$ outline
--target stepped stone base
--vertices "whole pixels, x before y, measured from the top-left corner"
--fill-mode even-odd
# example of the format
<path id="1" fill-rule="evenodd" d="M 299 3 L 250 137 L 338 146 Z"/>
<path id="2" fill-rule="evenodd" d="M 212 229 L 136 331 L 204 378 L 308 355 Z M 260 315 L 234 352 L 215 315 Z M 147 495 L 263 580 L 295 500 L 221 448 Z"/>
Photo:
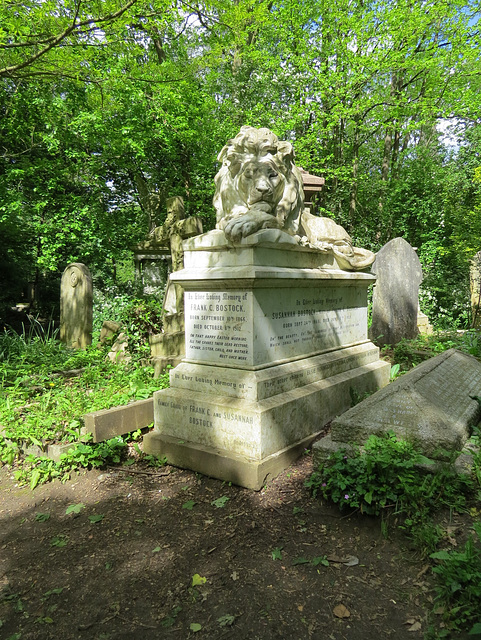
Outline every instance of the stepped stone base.
<path id="1" fill-rule="evenodd" d="M 241 375 L 233 369 L 182 363 L 170 373 L 172 382 L 184 387 L 161 390 L 154 394 L 154 413 L 155 431 L 144 437 L 144 451 L 166 457 L 170 463 L 257 490 L 263 486 L 268 477 L 274 477 L 293 461 L 315 438 L 326 423 L 349 408 L 351 389 L 360 394 L 373 391 L 389 382 L 389 366 L 377 359 L 378 349 L 368 342 L 361 345 L 257 371 L 243 371 Z M 212 389 L 218 389 L 219 396 L 212 393 Z M 193 390 L 195 384 L 202 390 Z M 352 368 L 356 360 L 360 365 Z"/>

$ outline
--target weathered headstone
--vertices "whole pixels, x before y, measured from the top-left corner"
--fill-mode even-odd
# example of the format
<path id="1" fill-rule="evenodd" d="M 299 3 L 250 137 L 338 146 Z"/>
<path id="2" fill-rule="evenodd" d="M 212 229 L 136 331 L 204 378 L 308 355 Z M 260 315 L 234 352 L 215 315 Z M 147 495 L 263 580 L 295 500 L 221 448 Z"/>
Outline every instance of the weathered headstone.
<path id="1" fill-rule="evenodd" d="M 402 238 L 398 237 L 390 241 L 376 254 L 376 259 L 370 270 L 377 276 L 373 294 L 372 313 L 372 323 L 369 334 L 372 340 L 379 345 L 396 345 L 402 338 L 411 339 L 418 335 L 417 319 L 419 303 L 418 299 L 419 291 L 419 286 L 423 278 L 421 265 L 418 257 L 411 245 Z"/>
<path id="2" fill-rule="evenodd" d="M 168 275 L 171 269 L 170 262 L 170 246 L 165 242 L 158 243 L 152 236 L 133 247 L 136 281 L 141 284 L 143 295 L 162 297 L 168 279 Z"/>
<path id="3" fill-rule="evenodd" d="M 363 445 L 371 434 L 379 436 L 390 431 L 416 445 L 423 454 L 435 460 L 447 460 L 455 452 L 460 452 L 471 434 L 472 426 L 478 422 L 481 416 L 480 405 L 469 396 L 481 395 L 481 363 L 473 357 L 457 350 L 451 349 L 419 365 L 388 386 L 380 390 L 333 421 L 330 435 L 322 439 L 313 446 L 315 465 L 323 463 L 331 452 L 354 444 Z"/>
<path id="4" fill-rule="evenodd" d="M 61 283 L 60 310 L 60 340 L 64 342 L 69 346 L 83 349 L 92 343 L 93 301 L 92 280 L 89 269 L 83 263 L 72 263 L 66 267 L 62 276 Z"/>
<path id="5" fill-rule="evenodd" d="M 480 329 L 481 327 L 481 251 L 475 255 L 471 261 L 470 272 L 471 309 L 472 315 L 472 324 L 473 328 Z"/>
<path id="6" fill-rule="evenodd" d="M 379 360 L 379 350 L 367 338 L 367 290 L 374 278 L 366 273 L 340 270 L 331 243 L 319 247 L 302 240 L 297 232 L 303 207 L 302 179 L 293 162 L 292 146 L 265 129 L 243 128 L 236 138 L 229 141 L 218 158 L 224 163 L 216 178 L 217 230 L 184 241 L 184 269 L 171 274 L 171 279 L 185 289 L 185 358 L 170 374 L 170 388 L 154 393 L 154 431 L 144 438 L 144 451 L 167 457 L 170 463 L 256 489 L 291 463 L 318 434 L 326 422 L 350 407 L 350 388 L 360 392 L 377 389 L 388 382 L 390 365 Z"/>

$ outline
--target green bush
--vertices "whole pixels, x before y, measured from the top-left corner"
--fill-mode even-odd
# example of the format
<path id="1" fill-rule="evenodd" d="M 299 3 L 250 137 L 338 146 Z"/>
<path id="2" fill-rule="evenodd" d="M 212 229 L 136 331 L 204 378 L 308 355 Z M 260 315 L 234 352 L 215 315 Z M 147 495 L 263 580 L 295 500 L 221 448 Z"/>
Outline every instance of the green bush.
<path id="1" fill-rule="evenodd" d="M 403 516 L 401 527 L 416 541 L 423 555 L 434 550 L 439 539 L 435 525 L 431 526 L 428 520 L 434 510 L 444 507 L 461 511 L 466 509 L 468 497 L 474 492 L 474 483 L 470 476 L 456 473 L 447 469 L 433 473 L 426 471 L 426 465 L 433 464 L 410 443 L 397 437 L 390 431 L 384 437 L 370 436 L 363 448 L 357 447 L 332 453 L 325 464 L 312 474 L 305 484 L 315 495 L 319 494 L 338 505 L 341 509 L 350 508 L 371 515 L 379 515 L 389 510 Z"/>
<path id="2" fill-rule="evenodd" d="M 32 445 L 42 448 L 54 443 L 72 443 L 80 441 L 84 413 L 126 404 L 132 401 L 151 397 L 156 390 L 169 387 L 168 372 L 158 379 L 153 379 L 153 367 L 140 358 L 135 358 L 127 365 L 115 365 L 106 358 L 106 351 L 93 347 L 83 350 L 70 349 L 52 337 L 29 336 L 8 332 L 0 336 L 0 353 L 4 354 L 0 364 L 0 423 L 3 427 L 0 439 L 0 463 L 16 466 L 17 479 L 32 486 L 56 477 L 64 480 L 72 469 L 85 465 L 92 466 L 114 460 L 113 448 L 125 446 L 114 441 L 97 445 L 82 443 L 60 464 L 48 459 L 22 454 L 22 450 Z"/>
<path id="3" fill-rule="evenodd" d="M 392 432 L 383 437 L 370 436 L 363 449 L 356 447 L 348 453 L 345 449 L 331 454 L 327 463 L 310 477 L 305 484 L 312 489 L 314 495 L 320 493 L 323 497 L 332 501 L 342 509 L 347 507 L 357 509 L 363 513 L 379 515 L 383 509 L 397 505 L 413 492 L 413 488 L 420 484 L 420 472 L 416 469 L 416 465 L 430 461 L 416 451 L 413 445 L 403 440 L 398 440 Z"/>

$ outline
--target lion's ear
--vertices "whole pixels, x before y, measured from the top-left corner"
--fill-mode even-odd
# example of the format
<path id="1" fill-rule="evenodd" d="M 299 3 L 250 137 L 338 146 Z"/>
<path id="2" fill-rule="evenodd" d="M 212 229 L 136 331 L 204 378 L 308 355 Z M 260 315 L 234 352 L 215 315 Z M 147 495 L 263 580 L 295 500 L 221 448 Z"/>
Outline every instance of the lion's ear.
<path id="1" fill-rule="evenodd" d="M 293 147 L 291 143 L 287 141 L 282 141 L 278 143 L 277 150 L 277 156 L 283 160 L 287 165 L 293 164 L 294 158 L 294 154 Z"/>
<path id="2" fill-rule="evenodd" d="M 224 157 L 224 163 L 228 168 L 229 172 L 233 179 L 237 175 L 241 168 L 243 159 L 243 155 L 236 152 L 230 149 Z"/>

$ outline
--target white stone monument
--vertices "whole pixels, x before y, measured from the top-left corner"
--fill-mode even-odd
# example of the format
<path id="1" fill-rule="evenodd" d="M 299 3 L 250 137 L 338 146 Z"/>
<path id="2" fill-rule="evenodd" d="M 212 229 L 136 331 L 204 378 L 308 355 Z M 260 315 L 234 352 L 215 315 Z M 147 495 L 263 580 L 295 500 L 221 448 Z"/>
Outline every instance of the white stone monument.
<path id="1" fill-rule="evenodd" d="M 170 276 L 185 289 L 185 360 L 171 372 L 171 387 L 154 394 L 155 430 L 144 439 L 144 451 L 166 456 L 169 462 L 257 490 L 267 481 L 289 465 L 316 437 L 326 422 L 350 408 L 350 388 L 360 393 L 377 390 L 389 382 L 389 365 L 379 360 L 378 350 L 367 338 L 367 287 L 375 279 L 367 273 L 340 270 L 337 256 L 342 253 L 341 264 L 369 262 L 369 252 L 352 247 L 344 230 L 342 237 L 310 236 L 302 223 L 302 180 L 294 164 L 291 144 L 279 141 L 269 130 L 244 127 L 235 139 L 228 142 L 219 156 L 224 165 L 216 178 L 217 230 L 184 241 L 184 269 Z"/>

